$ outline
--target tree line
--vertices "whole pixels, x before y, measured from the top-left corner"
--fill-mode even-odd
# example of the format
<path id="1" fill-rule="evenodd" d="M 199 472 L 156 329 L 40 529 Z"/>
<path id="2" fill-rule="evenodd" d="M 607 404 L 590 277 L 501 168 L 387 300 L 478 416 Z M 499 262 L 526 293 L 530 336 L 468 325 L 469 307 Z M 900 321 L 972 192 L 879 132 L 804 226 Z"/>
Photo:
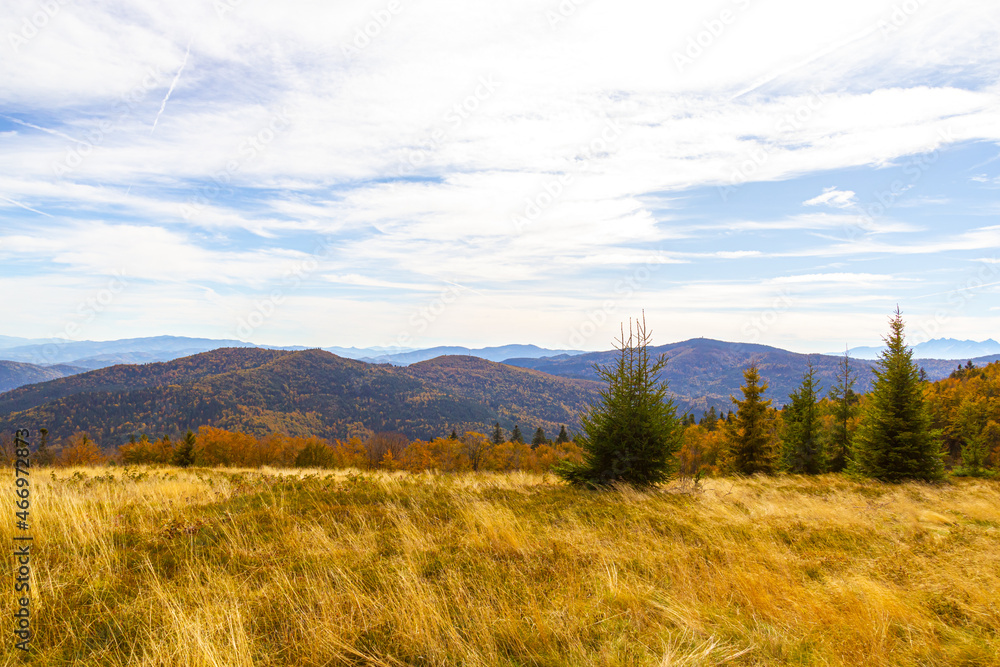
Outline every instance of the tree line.
<path id="1" fill-rule="evenodd" d="M 679 416 L 659 375 L 667 358 L 651 359 L 646 349 L 651 338 L 642 319 L 617 341 L 617 363 L 596 370 L 607 384 L 599 403 L 583 421 L 583 461 L 560 463 L 558 474 L 572 483 L 596 487 L 621 482 L 645 486 L 657 484 L 676 474 L 698 477 L 705 474 L 771 474 L 781 471 L 799 474 L 841 472 L 892 482 L 907 480 L 937 481 L 944 477 L 949 462 L 955 475 L 994 476 L 1000 461 L 1000 362 L 978 370 L 971 363 L 959 368 L 946 380 L 931 384 L 912 359 L 912 350 L 905 345 L 903 317 L 897 307 L 885 340 L 886 348 L 874 366 L 875 383 L 867 394 L 857 394 L 849 357 L 845 353 L 834 385 L 824 397 L 810 363 L 788 403 L 779 411 L 763 396 L 768 386 L 756 362 L 744 369 L 740 396 L 731 396 L 734 409 L 724 417 L 712 408 L 698 424 L 691 415 Z"/>
<path id="2" fill-rule="evenodd" d="M 349 438 L 332 440 L 319 437 L 295 437 L 276 432 L 263 437 L 204 425 L 176 440 L 167 435 L 156 438 L 141 435 L 118 447 L 114 454 L 108 454 L 86 432 L 78 432 L 57 446 L 49 446 L 47 431 L 43 428 L 31 460 L 38 466 L 157 465 L 189 466 L 343 468 L 422 471 L 547 471 L 562 460 L 579 460 L 582 452 L 563 427 L 554 442 L 546 438 L 542 429 L 537 428 L 533 444 L 517 438 L 518 427 L 507 438 L 496 423 L 493 435 L 470 431 L 429 440 L 413 439 L 397 432 L 373 432 L 358 426 Z M 3 447 L 3 452 L 14 451 L 9 447 Z"/>

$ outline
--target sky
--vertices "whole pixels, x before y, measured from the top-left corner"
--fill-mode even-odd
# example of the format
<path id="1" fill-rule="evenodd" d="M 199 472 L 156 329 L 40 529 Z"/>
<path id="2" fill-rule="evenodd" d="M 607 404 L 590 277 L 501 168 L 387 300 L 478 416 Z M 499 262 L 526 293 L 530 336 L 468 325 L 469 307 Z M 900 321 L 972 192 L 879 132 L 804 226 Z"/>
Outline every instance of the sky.
<path id="1" fill-rule="evenodd" d="M 676 1 L 570 0 L 186 1 L 7 0 L 0 11 L 0 283 L 7 336 L 104 340 L 165 334 L 238 339 L 273 345 L 415 347 L 528 343 L 556 349 L 609 349 L 624 320 L 644 314 L 656 345 L 700 336 L 817 353 L 878 343 L 898 305 L 912 344 L 936 337 L 982 340 L 1000 333 L 1000 15 L 995 0 L 846 0 L 836 3 L 771 0 Z"/>

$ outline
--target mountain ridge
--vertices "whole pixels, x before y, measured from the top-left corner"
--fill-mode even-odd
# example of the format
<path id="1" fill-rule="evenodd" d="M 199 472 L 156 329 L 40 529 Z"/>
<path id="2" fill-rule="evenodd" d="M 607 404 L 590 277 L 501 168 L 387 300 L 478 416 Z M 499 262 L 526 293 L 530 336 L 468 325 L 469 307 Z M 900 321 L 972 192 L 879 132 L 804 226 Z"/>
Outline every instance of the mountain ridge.
<path id="1" fill-rule="evenodd" d="M 562 378 L 479 359 L 445 358 L 414 370 L 347 359 L 319 349 L 291 351 L 229 348 L 147 366 L 116 366 L 25 387 L 0 395 L 0 429 L 47 427 L 52 438 L 63 438 L 80 429 L 107 445 L 116 445 L 139 433 L 174 436 L 204 424 L 262 435 L 272 431 L 343 439 L 359 428 L 400 431 L 411 437 L 437 437 L 452 429 L 485 431 L 496 420 L 509 429 L 521 418 L 523 426 L 557 429 L 562 423 L 576 429 L 580 411 L 597 395 L 598 384 Z M 502 380 L 473 387 L 466 381 L 473 368 Z M 503 390 L 521 394 L 507 409 Z"/>
<path id="2" fill-rule="evenodd" d="M 470 348 L 462 346 L 440 346 L 431 348 L 419 349 L 406 352 L 380 355 L 375 357 L 363 357 L 359 359 L 373 363 L 389 363 L 395 365 L 407 365 L 433 359 L 440 356 L 471 356 L 502 363 L 505 359 L 514 357 L 525 358 L 536 358 L 555 355 L 544 354 L 553 352 L 559 355 L 567 355 L 571 356 L 585 352 L 576 350 L 556 350 L 543 348 L 530 344 L 511 344 L 509 345 L 479 348 Z"/>
<path id="3" fill-rule="evenodd" d="M 433 437 L 451 429 L 487 430 L 496 420 L 508 429 L 520 423 L 524 432 L 538 428 L 578 427 L 580 413 L 595 401 L 602 386 L 592 364 L 612 364 L 616 350 L 495 362 L 468 355 L 446 355 L 404 366 L 350 360 L 320 349 L 288 350 L 241 347 L 218 349 L 166 362 L 113 366 L 59 378 L 43 375 L 30 379 L 45 380 L 0 394 L 0 428 L 47 426 L 54 437 L 64 437 L 81 428 L 111 445 L 138 433 L 177 435 L 178 431 L 210 425 L 262 434 L 271 429 L 292 434 L 343 437 L 360 428 L 403 431 L 412 437 Z M 722 412 L 733 408 L 730 396 L 739 395 L 744 366 L 755 360 L 768 387 L 764 395 L 780 408 L 797 387 L 810 361 L 814 365 L 822 394 L 832 387 L 841 359 L 828 355 L 795 353 L 765 345 L 700 338 L 649 348 L 652 354 L 664 353 L 669 357 L 664 376 L 679 413 L 699 414 L 713 406 Z M 919 360 L 931 380 L 945 377 L 956 368 L 956 360 Z M 852 366 L 859 376 L 857 391 L 868 390 L 873 362 L 853 359 Z M 1000 359 L 997 355 L 974 360 L 977 366 Z M 45 373 L 69 372 L 73 369 L 42 368 Z"/>
<path id="4" fill-rule="evenodd" d="M 65 377 L 83 372 L 87 369 L 66 365 L 40 366 L 24 363 L 4 360 L 0 360 L 0 397 L 4 393 L 22 386 Z"/>

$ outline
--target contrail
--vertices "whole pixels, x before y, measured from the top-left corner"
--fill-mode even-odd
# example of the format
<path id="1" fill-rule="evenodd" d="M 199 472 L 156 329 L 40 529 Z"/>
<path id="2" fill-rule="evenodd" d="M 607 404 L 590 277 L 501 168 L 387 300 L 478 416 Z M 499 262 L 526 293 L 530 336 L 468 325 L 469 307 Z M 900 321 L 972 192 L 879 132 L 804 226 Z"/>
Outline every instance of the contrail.
<path id="1" fill-rule="evenodd" d="M 437 278 L 443 282 L 474 293 L 485 297 L 486 295 L 476 290 L 458 283 L 441 278 Z"/>
<path id="2" fill-rule="evenodd" d="M 21 125 L 48 133 L 68 140 L 77 143 L 84 145 L 91 145 L 86 142 L 72 137 L 61 132 L 23 121 L 6 115 L 0 114 L 0 117 L 4 118 L 10 121 Z"/>
<path id="3" fill-rule="evenodd" d="M 911 297 L 911 299 L 920 299 L 944 295 L 948 295 L 961 292 L 969 291 L 986 287 L 1000 285 L 1000 281 L 988 283 L 978 285 L 973 285 L 954 289 L 947 291 L 934 293 Z"/>
<path id="4" fill-rule="evenodd" d="M 55 217 L 49 214 L 39 210 L 30 207 L 22 203 L 16 201 L 7 197 L 0 196 L 0 198 L 10 203 L 35 213 L 51 218 Z"/>
<path id="5" fill-rule="evenodd" d="M 191 47 L 192 37 L 188 43 L 185 55 L 181 64 L 162 102 L 159 110 L 152 126 L 150 133 L 150 137 L 155 130 L 159 119 L 162 114 L 169 99 L 185 67 L 187 62 Z"/>

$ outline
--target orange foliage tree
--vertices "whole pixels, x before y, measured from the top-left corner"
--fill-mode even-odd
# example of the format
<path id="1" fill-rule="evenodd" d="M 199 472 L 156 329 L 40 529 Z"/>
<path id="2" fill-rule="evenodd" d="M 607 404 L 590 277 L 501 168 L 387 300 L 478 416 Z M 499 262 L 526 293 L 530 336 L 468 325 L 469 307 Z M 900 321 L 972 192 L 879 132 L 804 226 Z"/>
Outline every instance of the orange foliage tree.
<path id="1" fill-rule="evenodd" d="M 682 445 L 677 455 L 679 460 L 679 474 L 685 476 L 695 476 L 699 474 L 706 474 L 713 475 L 719 472 L 726 441 L 726 434 L 724 429 L 720 427 L 711 430 L 703 425 L 694 424 L 688 426 L 684 431 L 682 437 Z"/>
<path id="2" fill-rule="evenodd" d="M 64 466 L 92 466 L 102 464 L 108 459 L 100 449 L 95 441 L 91 439 L 86 432 L 77 432 L 67 440 L 56 460 L 57 465 Z"/>

